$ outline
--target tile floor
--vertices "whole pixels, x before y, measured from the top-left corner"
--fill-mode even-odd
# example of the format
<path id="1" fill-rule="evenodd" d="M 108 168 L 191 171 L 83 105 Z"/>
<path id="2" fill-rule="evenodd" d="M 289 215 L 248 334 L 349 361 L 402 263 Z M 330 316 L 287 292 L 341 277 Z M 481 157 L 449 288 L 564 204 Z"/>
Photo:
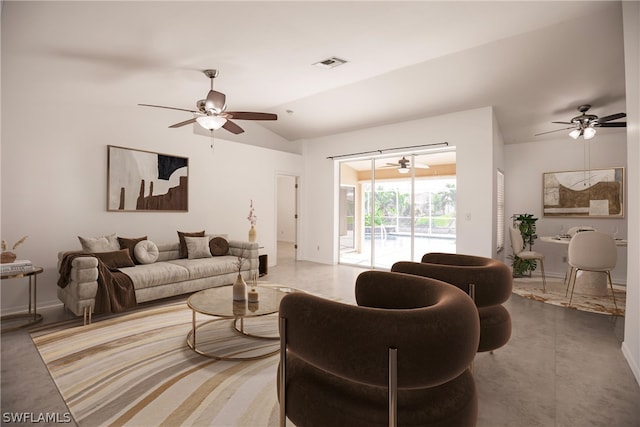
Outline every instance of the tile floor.
<path id="1" fill-rule="evenodd" d="M 476 357 L 474 371 L 479 397 L 479 409 L 478 426 L 487 427 L 513 426 L 526 427 L 545 426 L 568 427 L 600 426 L 607 427 L 640 427 L 640 389 L 620 349 L 624 324 L 623 319 L 555 307 L 513 295 L 506 305 L 513 317 L 513 333 L 509 344 L 491 354 L 483 352 Z M 26 330 L 2 334 L 1 361 L 1 408 L 4 425 L 6 414 L 20 412 L 65 413 L 67 410 Z M 278 263 L 262 280 L 286 285 L 340 298 L 346 302 L 353 302 L 353 283 L 363 269 L 340 265 L 327 265 L 293 261 L 291 248 L 284 246 L 279 250 Z M 54 322 L 68 317 L 60 307 L 42 311 L 46 322 Z"/>

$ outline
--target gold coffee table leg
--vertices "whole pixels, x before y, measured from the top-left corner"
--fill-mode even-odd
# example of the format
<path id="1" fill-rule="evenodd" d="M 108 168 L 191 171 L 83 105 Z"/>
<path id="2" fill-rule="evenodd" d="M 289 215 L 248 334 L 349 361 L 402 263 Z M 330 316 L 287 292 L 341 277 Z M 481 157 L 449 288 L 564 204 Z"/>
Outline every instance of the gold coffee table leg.
<path id="1" fill-rule="evenodd" d="M 193 314 L 192 326 L 192 330 L 188 333 L 186 341 L 188 347 L 198 354 L 212 359 L 228 361 L 247 361 L 261 359 L 277 354 L 279 351 L 279 347 L 275 344 L 275 349 L 264 353 L 252 356 L 226 356 L 210 352 L 206 352 L 198 348 L 196 344 L 196 338 L 197 330 L 209 324 L 226 320 L 230 320 L 226 318 L 217 318 L 206 321 L 198 325 L 195 321 L 195 311 Z M 280 337 L 251 335 L 246 332 L 241 332 L 236 326 L 239 319 L 231 320 L 231 329 L 245 337 L 262 340 L 279 340 Z"/>

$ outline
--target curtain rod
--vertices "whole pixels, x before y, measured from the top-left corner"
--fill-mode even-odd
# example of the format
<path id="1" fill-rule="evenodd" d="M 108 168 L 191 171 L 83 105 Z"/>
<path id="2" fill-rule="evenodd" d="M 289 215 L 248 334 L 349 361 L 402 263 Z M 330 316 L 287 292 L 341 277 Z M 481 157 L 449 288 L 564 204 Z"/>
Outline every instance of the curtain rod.
<path id="1" fill-rule="evenodd" d="M 391 151 L 406 149 L 418 148 L 443 145 L 448 146 L 448 142 L 439 142 L 441 143 L 436 143 L 417 145 L 401 147 L 382 149 L 355 153 L 345 154 L 332 156 L 328 156 L 327 159 L 333 160 L 339 158 L 357 156 L 368 154 L 383 154 L 384 152 Z"/>

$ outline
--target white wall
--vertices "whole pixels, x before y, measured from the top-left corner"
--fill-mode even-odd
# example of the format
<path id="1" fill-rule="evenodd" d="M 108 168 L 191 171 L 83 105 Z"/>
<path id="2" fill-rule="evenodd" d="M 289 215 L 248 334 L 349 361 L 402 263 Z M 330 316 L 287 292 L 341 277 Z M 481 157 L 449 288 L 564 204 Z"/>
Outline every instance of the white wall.
<path id="1" fill-rule="evenodd" d="M 529 213 L 537 216 L 537 236 L 554 235 L 559 233 L 562 225 L 565 232 L 572 226 L 589 225 L 605 233 L 612 233 L 614 226 L 618 228 L 618 237 L 627 237 L 628 212 L 623 219 L 590 218 L 544 217 L 542 210 L 542 173 L 547 172 L 581 170 L 585 168 L 585 148 L 590 146 L 590 165 L 591 169 L 614 167 L 626 167 L 626 133 L 619 130 L 608 134 L 605 129 L 586 142 L 582 138 L 575 140 L 560 132 L 557 139 L 505 145 L 505 210 L 508 227 L 511 223 L 512 214 Z M 567 265 L 562 258 L 566 255 L 567 247 L 563 245 L 548 243 L 537 240 L 533 249 L 545 255 L 545 273 L 551 276 L 564 277 Z M 627 272 L 627 248 L 618 248 L 618 263 L 612 274 L 613 283 L 626 284 Z M 512 255 L 509 238 L 507 233 L 508 255 Z M 506 259 L 509 266 L 512 260 Z"/>
<path id="2" fill-rule="evenodd" d="M 25 65 L 19 56 L 3 53 L 2 75 L 1 218 L 2 238 L 12 243 L 25 234 L 30 238 L 17 251 L 19 257 L 29 259 L 46 270 L 38 279 L 38 306 L 59 304 L 56 295 L 57 251 L 79 249 L 78 235 L 95 236 L 113 233 L 126 237 L 146 236 L 156 242 L 177 241 L 176 230 L 189 231 L 204 230 L 214 233 L 227 233 L 231 239 L 247 239 L 249 201 L 253 198 L 257 216 L 258 239 L 267 254 L 275 254 L 276 174 L 302 175 L 302 156 L 217 138 L 212 151 L 209 138 L 194 134 L 191 128 L 168 129 L 155 110 L 129 105 L 102 105 L 99 93 L 87 94 L 82 85 L 56 84 Z M 189 158 L 189 213 L 122 213 L 106 211 L 107 144 L 160 152 Z M 1 287 L 1 314 L 27 309 L 27 288 L 15 280 Z M 33 123 L 34 100 L 37 100 L 37 127 Z M 216 136 L 223 136 L 225 131 L 217 131 Z"/>
<path id="3" fill-rule="evenodd" d="M 326 157 L 379 149 L 445 142 L 456 147 L 457 169 L 457 252 L 491 257 L 493 253 L 494 210 L 493 205 L 494 160 L 493 149 L 493 116 L 491 106 L 472 110 L 367 129 L 304 141 L 304 155 L 306 184 L 302 188 L 302 216 L 305 225 L 302 233 L 301 258 L 324 263 L 337 263 L 338 250 L 336 239 L 338 226 L 336 222 L 338 206 L 338 164 Z"/>
<path id="4" fill-rule="evenodd" d="M 623 5 L 623 20 L 625 51 L 625 69 L 627 126 L 627 157 L 630 168 L 627 175 L 628 189 L 628 211 L 629 215 L 628 236 L 629 240 L 628 253 L 629 266 L 627 273 L 627 300 L 625 318 L 625 333 L 622 350 L 637 380 L 640 384 L 640 262 L 640 201 L 640 3 L 625 1 Z"/>

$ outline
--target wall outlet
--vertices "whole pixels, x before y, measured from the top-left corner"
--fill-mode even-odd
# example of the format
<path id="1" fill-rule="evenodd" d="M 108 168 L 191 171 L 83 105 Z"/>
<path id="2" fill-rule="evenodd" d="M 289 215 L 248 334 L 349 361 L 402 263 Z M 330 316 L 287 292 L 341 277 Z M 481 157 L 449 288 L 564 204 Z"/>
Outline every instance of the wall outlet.
<path id="1" fill-rule="evenodd" d="M 562 262 L 565 263 L 567 263 L 567 256 L 563 256 L 562 258 Z"/>

